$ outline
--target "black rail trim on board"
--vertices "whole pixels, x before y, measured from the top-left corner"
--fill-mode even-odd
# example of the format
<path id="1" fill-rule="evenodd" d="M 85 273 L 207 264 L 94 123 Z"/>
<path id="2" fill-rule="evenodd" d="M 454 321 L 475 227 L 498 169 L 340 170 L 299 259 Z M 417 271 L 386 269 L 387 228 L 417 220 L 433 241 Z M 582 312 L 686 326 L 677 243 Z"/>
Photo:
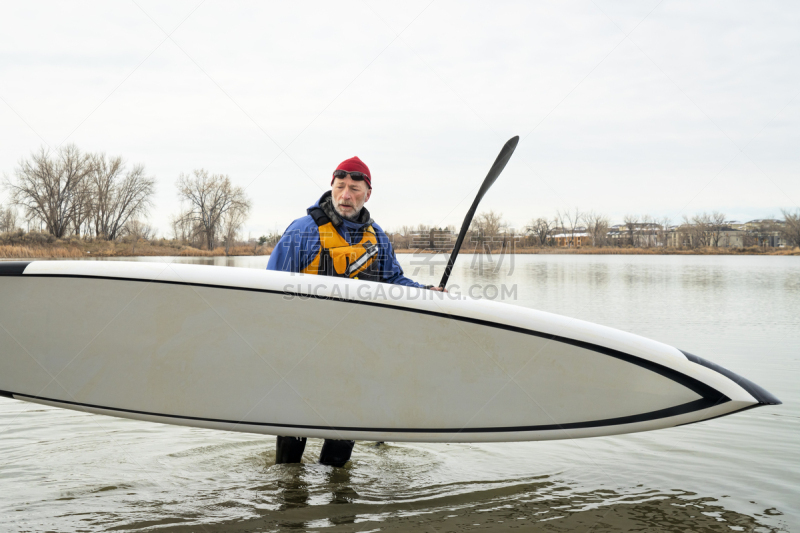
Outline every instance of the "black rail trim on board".
<path id="1" fill-rule="evenodd" d="M 681 424 L 676 427 L 680 427 L 694 424 L 699 422 L 703 422 L 717 419 L 726 416 L 738 413 L 759 407 L 768 404 L 764 404 L 758 403 L 760 404 L 755 404 L 744 407 L 732 412 L 721 415 L 716 416 L 701 420 L 689 422 Z"/>
<path id="2" fill-rule="evenodd" d="M 586 342 L 515 326 L 440 312 L 402 307 L 371 301 L 350 299 L 267 289 L 179 281 L 92 275 L 66 274 L 28 273 L 23 277 L 93 279 L 179 285 L 274 294 L 304 298 L 310 298 L 383 308 L 445 318 L 514 332 L 543 338 L 575 346 L 622 360 L 659 374 L 691 390 L 714 405 L 731 400 L 726 395 L 699 380 L 660 364 L 613 349 Z"/>
<path id="3" fill-rule="evenodd" d="M 339 431 L 359 431 L 363 432 L 447 434 L 458 433 L 503 433 L 581 429 L 613 426 L 643 422 L 676 416 L 702 410 L 719 405 L 704 399 L 697 400 L 673 407 L 635 415 L 592 421 L 531 426 L 490 427 L 470 428 L 385 428 L 307 425 L 241 421 L 166 414 L 97 405 L 4 391 L 0 391 L 0 395 L 17 399 L 31 399 L 53 403 L 108 411 L 174 419 L 250 426 Z"/>
<path id="4" fill-rule="evenodd" d="M 25 269 L 32 261 L 0 261 L 0 276 L 18 276 L 22 275 Z"/>
<path id="5" fill-rule="evenodd" d="M 680 350 L 690 361 L 713 370 L 723 375 L 733 381 L 747 392 L 762 405 L 781 405 L 782 403 L 779 399 L 772 394 L 753 382 L 717 364 L 682 350 Z"/>

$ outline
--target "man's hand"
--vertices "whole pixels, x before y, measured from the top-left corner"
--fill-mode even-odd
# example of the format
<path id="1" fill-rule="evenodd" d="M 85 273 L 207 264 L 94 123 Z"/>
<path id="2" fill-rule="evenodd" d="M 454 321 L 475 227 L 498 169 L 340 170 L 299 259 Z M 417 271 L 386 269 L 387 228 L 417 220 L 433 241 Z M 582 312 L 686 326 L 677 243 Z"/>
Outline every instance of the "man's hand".
<path id="1" fill-rule="evenodd" d="M 433 286 L 429 288 L 431 289 L 429 290 L 440 292 L 448 292 L 446 289 L 438 286 Z"/>

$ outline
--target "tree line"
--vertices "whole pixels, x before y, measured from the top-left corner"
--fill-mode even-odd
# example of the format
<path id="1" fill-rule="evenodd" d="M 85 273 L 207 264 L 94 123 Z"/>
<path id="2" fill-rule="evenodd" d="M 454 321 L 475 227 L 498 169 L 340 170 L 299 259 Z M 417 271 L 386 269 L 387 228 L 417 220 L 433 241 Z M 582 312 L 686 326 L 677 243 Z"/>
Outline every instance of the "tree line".
<path id="1" fill-rule="evenodd" d="M 675 225 L 669 217 L 629 214 L 624 217 L 621 224 L 612 225 L 609 217 L 600 213 L 575 209 L 558 210 L 554 217 L 536 217 L 520 230 L 513 228 L 503 217 L 502 213 L 491 211 L 478 213 L 469 228 L 469 236 L 462 249 L 501 249 L 513 242 L 515 246 L 534 247 L 564 246 L 568 247 L 591 246 L 596 247 L 623 246 L 641 248 L 674 246 L 686 248 L 721 247 L 726 233 L 734 230 L 733 223 L 727 220 L 725 214 L 717 211 L 684 216 Z M 741 234 L 741 243 L 743 247 L 766 244 L 765 236 L 781 236 L 789 246 L 800 247 L 800 209 L 793 211 L 783 209 L 783 220 L 767 219 L 750 222 Z M 404 226 L 389 232 L 396 249 L 426 249 L 449 250 L 454 243 L 456 231 L 454 225 L 441 228 L 421 224 L 416 226 Z"/>
<path id="2" fill-rule="evenodd" d="M 156 230 L 147 223 L 156 190 L 156 178 L 147 173 L 143 164 L 128 165 L 121 156 L 84 152 L 74 145 L 66 145 L 53 150 L 43 147 L 20 161 L 12 177 L 4 175 L 3 186 L 9 194 L 11 205 L 0 208 L 0 233 L 19 231 L 20 216 L 30 227 L 39 227 L 57 239 L 72 237 L 112 241 L 130 237 L 149 240 L 155 237 Z M 181 173 L 176 183 L 182 210 L 171 219 L 174 237 L 182 243 L 213 250 L 220 242 L 225 243 L 226 253 L 245 223 L 252 205 L 243 188 L 233 185 L 229 176 L 200 169 L 188 174 Z"/>
<path id="3" fill-rule="evenodd" d="M 147 222 L 156 189 L 156 178 L 148 174 L 143 164 L 128 165 L 122 157 L 82 151 L 73 144 L 51 150 L 43 147 L 20 161 L 12 177 L 4 175 L 3 184 L 11 199 L 11 205 L 0 208 L 0 235 L 19 231 L 20 218 L 31 227 L 40 227 L 55 239 L 71 237 L 111 241 L 123 239 L 152 240 L 157 232 Z M 497 249 L 512 244 L 526 246 L 628 246 L 645 248 L 669 245 L 694 248 L 720 246 L 725 232 L 732 229 L 724 213 L 717 212 L 686 215 L 674 226 L 670 218 L 631 214 L 624 216 L 622 224 L 612 226 L 607 215 L 575 208 L 558 210 L 554 217 L 535 217 L 520 231 L 510 226 L 501 213 L 491 211 L 479 213 L 472 222 L 467 247 Z M 176 182 L 176 191 L 181 203 L 180 211 L 170 220 L 174 239 L 182 244 L 213 250 L 222 242 L 227 253 L 244 225 L 252 205 L 243 188 L 234 185 L 228 176 L 198 169 L 188 173 L 181 173 Z M 449 250 L 453 245 L 456 227 L 404 226 L 389 233 L 395 248 Z M 800 210 L 783 210 L 783 221 L 769 219 L 753 222 L 743 236 L 743 247 L 762 243 L 762 236 L 779 234 L 790 246 L 800 246 Z M 280 237 L 279 233 L 259 239 L 260 244 L 273 245 Z"/>
<path id="4" fill-rule="evenodd" d="M 147 214 L 155 188 L 155 178 L 146 175 L 143 164 L 128 168 L 121 157 L 109 157 L 104 154 L 82 153 L 74 144 L 57 149 L 54 153 L 43 148 L 21 161 L 15 173 L 15 179 L 6 178 L 3 183 L 10 194 L 12 204 L 22 209 L 26 220 L 41 223 L 48 233 L 58 238 L 91 234 L 100 239 L 114 240 L 123 234 L 128 223 L 138 217 Z"/>
<path id="5" fill-rule="evenodd" d="M 723 245 L 723 239 L 738 231 L 742 247 L 765 244 L 764 237 L 769 235 L 782 237 L 790 247 L 800 246 L 800 211 L 782 210 L 783 220 L 763 219 L 740 224 L 727 220 L 726 214 L 716 211 L 682 216 L 681 220 L 674 224 L 671 218 L 632 214 L 625 215 L 622 224 L 611 226 L 608 216 L 591 211 L 577 209 L 561 210 L 552 219 L 536 218 L 525 228 L 525 233 L 534 240 L 534 245 L 545 246 L 563 244 L 573 246 L 577 244 L 577 235 L 588 236 L 590 245 L 598 247 L 609 246 L 628 246 L 642 248 L 673 246 L 687 248 L 719 247 Z"/>

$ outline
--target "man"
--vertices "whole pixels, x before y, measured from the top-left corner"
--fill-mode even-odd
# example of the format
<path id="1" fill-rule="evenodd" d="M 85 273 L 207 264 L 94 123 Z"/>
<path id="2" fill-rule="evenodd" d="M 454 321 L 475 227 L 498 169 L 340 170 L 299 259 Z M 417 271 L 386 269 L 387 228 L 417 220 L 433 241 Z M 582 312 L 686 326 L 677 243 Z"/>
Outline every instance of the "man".
<path id="1" fill-rule="evenodd" d="M 367 166 L 357 156 L 341 162 L 333 173 L 330 191 L 325 192 L 319 200 L 307 210 L 307 215 L 294 221 L 286 230 L 270 256 L 267 269 L 303 273 L 343 277 L 441 290 L 437 287 L 421 285 L 405 277 L 386 234 L 371 218 L 364 205 L 372 195 L 371 175 Z M 355 441 L 325 439 L 320 457 L 320 464 L 342 467 L 350 458 Z M 306 438 L 278 436 L 276 450 L 276 464 L 300 462 L 306 443 Z"/>

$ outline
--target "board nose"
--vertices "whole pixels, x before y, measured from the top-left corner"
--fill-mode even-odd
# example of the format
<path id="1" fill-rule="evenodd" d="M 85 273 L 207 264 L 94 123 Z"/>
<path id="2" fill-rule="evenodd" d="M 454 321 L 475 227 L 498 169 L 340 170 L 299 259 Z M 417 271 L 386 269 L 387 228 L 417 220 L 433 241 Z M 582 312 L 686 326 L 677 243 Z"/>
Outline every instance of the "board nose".
<path id="1" fill-rule="evenodd" d="M 783 403 L 774 395 L 762 387 L 747 379 L 723 367 L 705 359 L 682 350 L 680 350 L 690 361 L 713 370 L 723 375 L 734 382 L 741 387 L 753 397 L 757 401 L 759 405 L 779 405 Z"/>

